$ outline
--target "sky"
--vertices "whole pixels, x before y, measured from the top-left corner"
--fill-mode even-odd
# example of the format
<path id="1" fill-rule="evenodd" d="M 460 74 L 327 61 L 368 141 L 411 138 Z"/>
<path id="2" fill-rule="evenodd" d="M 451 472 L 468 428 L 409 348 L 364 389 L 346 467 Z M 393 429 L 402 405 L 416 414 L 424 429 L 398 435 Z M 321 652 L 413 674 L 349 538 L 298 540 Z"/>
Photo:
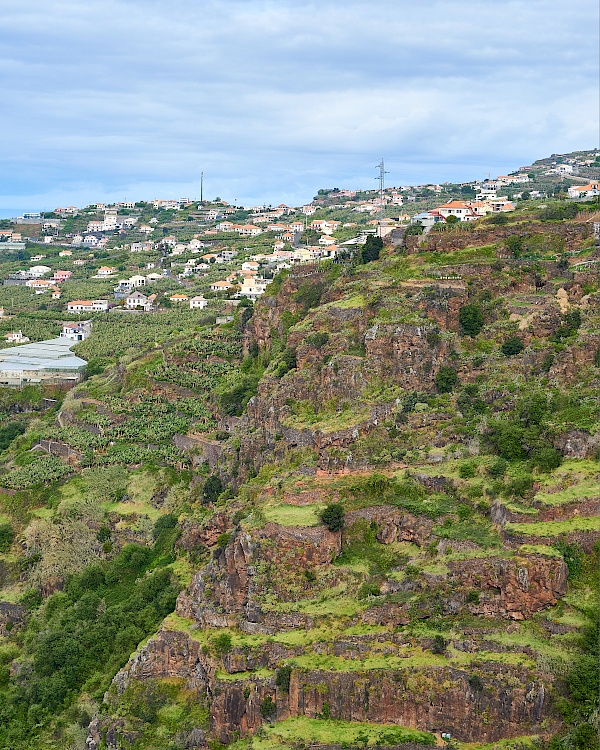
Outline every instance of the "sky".
<path id="1" fill-rule="evenodd" d="M 86 205 L 90 202 L 200 196 L 200 173 L 204 172 L 204 198 L 219 197 L 247 205 L 308 202 L 319 188 L 375 188 L 379 160 L 385 158 L 388 185 L 470 180 L 504 173 L 551 154 L 599 146 L 598 0 L 452 0 L 168 0 L 0 0 L 0 210 L 47 210 L 66 205 Z"/>

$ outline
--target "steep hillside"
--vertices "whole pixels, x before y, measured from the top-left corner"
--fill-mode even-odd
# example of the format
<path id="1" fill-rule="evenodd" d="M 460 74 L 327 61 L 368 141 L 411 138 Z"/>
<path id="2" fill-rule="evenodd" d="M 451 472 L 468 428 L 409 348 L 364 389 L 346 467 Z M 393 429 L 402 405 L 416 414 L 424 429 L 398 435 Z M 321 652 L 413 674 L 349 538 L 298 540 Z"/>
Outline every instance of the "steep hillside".
<path id="1" fill-rule="evenodd" d="M 8 439 L 1 478 L 4 518 L 13 535 L 1 550 L 4 583 L 0 747 L 29 748 L 261 748 L 421 747 L 594 749 L 597 711 L 598 517 L 600 261 L 593 205 L 567 217 L 560 202 L 543 209 L 517 211 L 503 224 L 489 219 L 405 239 L 383 248 L 378 261 L 305 264 L 279 274 L 253 309 L 241 308 L 226 326 L 183 324 L 155 342 L 150 334 L 124 356 L 112 330 L 105 330 L 108 365 L 25 425 L 26 434 Z"/>

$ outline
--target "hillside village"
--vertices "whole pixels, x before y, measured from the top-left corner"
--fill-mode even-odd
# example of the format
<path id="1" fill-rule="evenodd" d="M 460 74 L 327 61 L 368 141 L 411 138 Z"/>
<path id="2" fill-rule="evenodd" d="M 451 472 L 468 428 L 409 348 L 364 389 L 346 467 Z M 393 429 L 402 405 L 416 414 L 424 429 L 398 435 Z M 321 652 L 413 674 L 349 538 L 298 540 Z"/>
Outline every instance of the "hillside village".
<path id="1" fill-rule="evenodd" d="M 252 302 L 258 300 L 275 274 L 294 265 L 350 258 L 370 233 L 399 242 L 405 234 L 444 228 L 455 222 L 472 222 L 489 215 L 504 215 L 526 202 L 539 202 L 550 196 L 562 194 L 574 200 L 588 200 L 600 194 L 600 163 L 597 150 L 546 159 L 496 178 L 457 184 L 387 187 L 383 191 L 321 190 L 311 203 L 293 208 L 285 205 L 238 208 L 223 201 L 157 200 L 150 202 L 123 201 L 114 205 L 97 204 L 80 209 L 74 206 L 60 207 L 45 215 L 32 214 L 0 223 L 0 251 L 7 260 L 27 260 L 35 265 L 16 268 L 3 279 L 6 287 L 23 286 L 38 295 L 50 296 L 52 310 L 62 307 L 67 313 L 122 312 L 154 313 L 165 307 L 185 305 L 194 310 L 204 310 L 209 304 L 227 312 L 243 297 Z M 75 292 L 96 289 L 93 300 Z M 91 281 L 115 282 L 112 288 Z M 103 265 L 109 257 L 113 265 Z"/>

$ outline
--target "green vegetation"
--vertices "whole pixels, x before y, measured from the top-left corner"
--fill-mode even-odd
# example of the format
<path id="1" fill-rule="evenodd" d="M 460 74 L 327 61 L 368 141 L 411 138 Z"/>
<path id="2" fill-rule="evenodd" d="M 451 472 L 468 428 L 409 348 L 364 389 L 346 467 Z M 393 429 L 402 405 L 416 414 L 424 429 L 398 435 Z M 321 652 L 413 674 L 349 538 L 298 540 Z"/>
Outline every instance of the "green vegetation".
<path id="1" fill-rule="evenodd" d="M 340 531 L 344 525 L 344 507 L 340 504 L 329 504 L 320 512 L 319 517 L 320 521 L 332 532 Z"/>
<path id="2" fill-rule="evenodd" d="M 361 248 L 359 257 L 361 263 L 365 264 L 379 259 L 380 254 L 384 247 L 382 238 L 373 235 L 369 235 L 366 240 L 365 244 Z"/>
<path id="3" fill-rule="evenodd" d="M 178 591 L 158 549 L 153 550 L 133 544 L 127 546 L 110 562 L 90 565 L 81 574 L 68 578 L 64 591 L 53 594 L 33 615 L 21 638 L 23 646 L 22 662 L 30 665 L 31 675 L 25 683 L 12 679 L 6 680 L 0 699 L 2 722 L 0 730 L 0 748 L 30 748 L 41 724 L 54 728 L 59 733 L 64 730 L 66 714 L 76 699 L 77 691 L 82 689 L 97 700 L 101 698 L 116 671 L 125 664 L 129 655 L 143 638 L 154 631 L 163 617 L 173 609 Z M 144 579 L 136 584 L 135 575 Z"/>
<path id="4" fill-rule="evenodd" d="M 361 746 L 382 745 L 393 745 L 411 742 L 427 746 L 436 744 L 434 735 L 389 724 L 371 724 L 364 722 L 352 722 L 335 720 L 311 719 L 304 717 L 296 717 L 276 724 L 265 731 L 265 739 L 258 745 L 255 740 L 251 745 L 259 749 L 264 741 L 264 748 L 283 747 L 291 747 L 298 741 L 323 744 L 340 743 L 350 746 L 354 744 Z M 238 743 L 232 747 L 238 750 Z M 240 748 L 245 745 L 241 741 Z"/>
<path id="5" fill-rule="evenodd" d="M 512 336 L 507 339 L 502 343 L 501 350 L 504 355 L 508 357 L 517 355 L 524 349 L 524 345 L 520 337 L 516 336 Z"/>
<path id="6" fill-rule="evenodd" d="M 471 336 L 478 336 L 484 325 L 484 317 L 481 308 L 475 304 L 471 304 L 460 307 L 459 311 L 459 323 L 463 334 Z"/>
<path id="7" fill-rule="evenodd" d="M 447 393 L 452 391 L 459 383 L 459 379 L 456 371 L 451 367 L 443 365 L 439 370 L 435 378 L 435 383 L 440 393 Z"/>

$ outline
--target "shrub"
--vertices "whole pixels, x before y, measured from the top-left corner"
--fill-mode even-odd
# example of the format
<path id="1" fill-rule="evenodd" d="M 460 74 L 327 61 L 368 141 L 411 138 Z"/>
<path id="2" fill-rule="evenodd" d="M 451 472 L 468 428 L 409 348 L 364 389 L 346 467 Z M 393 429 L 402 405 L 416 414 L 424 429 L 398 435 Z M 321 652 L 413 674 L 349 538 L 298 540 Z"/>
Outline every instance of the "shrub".
<path id="1" fill-rule="evenodd" d="M 440 635 L 438 634 L 434 636 L 431 648 L 432 653 L 437 654 L 442 654 L 445 652 L 447 643 L 445 639 Z"/>
<path id="2" fill-rule="evenodd" d="M 475 477 L 476 469 L 475 464 L 471 462 L 467 462 L 459 465 L 459 478 L 470 478 Z"/>
<path id="3" fill-rule="evenodd" d="M 422 224 L 418 223 L 413 223 L 406 228 L 404 232 L 404 237 L 415 236 L 423 234 L 423 228 Z"/>
<path id="4" fill-rule="evenodd" d="M 7 552 L 11 545 L 13 541 L 15 536 L 14 531 L 10 523 L 4 523 L 0 525 L 0 552 Z"/>
<path id="5" fill-rule="evenodd" d="M 287 693 L 289 692 L 292 669 L 292 667 L 288 666 L 283 666 L 278 669 L 276 673 L 276 686 L 281 688 L 283 692 Z"/>
<path id="6" fill-rule="evenodd" d="M 296 368 L 297 363 L 296 358 L 296 350 L 291 347 L 287 347 L 282 354 L 280 358 L 277 366 L 273 373 L 275 377 L 282 377 L 292 369 Z"/>
<path id="7" fill-rule="evenodd" d="M 378 260 L 380 253 L 383 248 L 383 239 L 370 234 L 360 251 L 360 263 L 364 264 L 373 261 Z"/>
<path id="8" fill-rule="evenodd" d="M 329 334 L 325 332 L 315 332 L 308 335 L 305 339 L 305 343 L 310 346 L 312 346 L 319 349 L 327 343 L 329 339 Z"/>
<path id="9" fill-rule="evenodd" d="M 276 713 L 276 704 L 271 696 L 266 696 L 263 700 L 261 704 L 261 712 L 264 718 L 268 720 L 273 718 Z"/>
<path id="10" fill-rule="evenodd" d="M 216 501 L 223 490 L 223 485 L 219 475 L 213 474 L 206 479 L 203 489 L 202 499 L 204 504 L 214 503 Z"/>
<path id="11" fill-rule="evenodd" d="M 523 447 L 522 442 L 524 438 L 524 430 L 522 426 L 513 422 L 503 421 L 497 421 L 490 423 L 489 440 L 496 451 L 500 456 L 508 461 L 518 459 L 522 459 L 526 457 L 526 453 Z"/>
<path id="12" fill-rule="evenodd" d="M 225 532 L 220 534 L 217 538 L 217 546 L 221 548 L 225 548 L 229 542 L 231 535 L 230 533 Z"/>
<path id="13" fill-rule="evenodd" d="M 519 235 L 512 235 L 507 237 L 505 241 L 506 248 L 513 253 L 514 257 L 518 258 L 521 253 L 523 248 L 523 244 L 522 239 Z"/>
<path id="14" fill-rule="evenodd" d="M 563 317 L 562 322 L 550 338 L 550 340 L 556 343 L 560 343 L 565 338 L 575 335 L 581 324 L 581 313 L 578 309 L 567 312 Z"/>
<path id="15" fill-rule="evenodd" d="M 169 530 L 175 527 L 178 523 L 178 519 L 176 515 L 169 513 L 159 518 L 155 523 L 153 529 L 153 538 L 156 539 L 160 536 L 163 531 Z M 105 539 L 99 541 L 106 541 Z"/>
<path id="16" fill-rule="evenodd" d="M 476 591 L 470 591 L 467 595 L 466 599 L 466 603 L 480 604 L 479 603 L 479 593 Z"/>
<path id="17" fill-rule="evenodd" d="M 583 551 L 577 542 L 569 543 L 561 539 L 555 542 L 552 546 L 562 554 L 568 569 L 568 574 L 570 578 L 576 578 L 581 572 L 583 564 Z"/>
<path id="18" fill-rule="evenodd" d="M 111 528 L 105 525 L 101 526 L 96 535 L 99 542 L 104 543 L 109 541 L 111 537 Z"/>
<path id="19" fill-rule="evenodd" d="M 548 472 L 556 468 L 561 465 L 563 457 L 560 451 L 551 446 L 543 446 L 533 451 L 531 457 L 533 465 L 540 469 L 541 471 Z"/>
<path id="20" fill-rule="evenodd" d="M 461 333 L 473 337 L 479 334 L 484 325 L 484 318 L 482 310 L 478 305 L 473 304 L 469 304 L 459 308 L 459 321 Z"/>
<path id="21" fill-rule="evenodd" d="M 317 306 L 319 304 L 321 297 L 325 290 L 326 286 L 325 282 L 320 282 L 316 283 L 310 280 L 306 280 L 300 284 L 297 291 L 294 295 L 294 300 L 303 305 L 305 314 L 310 308 Z"/>
<path id="22" fill-rule="evenodd" d="M 325 509 L 320 513 L 319 517 L 321 521 L 330 531 L 334 532 L 339 531 L 343 528 L 344 524 L 345 511 L 342 505 L 337 503 L 327 505 Z"/>
<path id="23" fill-rule="evenodd" d="M 521 339 L 517 336 L 512 336 L 507 339 L 503 342 L 501 346 L 501 350 L 504 355 L 508 357 L 513 356 L 520 353 L 524 349 L 524 345 Z"/>
<path id="24" fill-rule="evenodd" d="M 506 486 L 506 491 L 508 495 L 516 497 L 523 497 L 532 490 L 535 481 L 531 475 L 522 475 L 511 480 Z"/>
<path id="25" fill-rule="evenodd" d="M 217 656 L 221 656 L 231 651 L 232 645 L 232 641 L 231 637 L 229 633 L 220 633 L 212 639 L 212 644 L 214 649 Z"/>
<path id="26" fill-rule="evenodd" d="M 498 458 L 488 469 L 488 473 L 491 477 L 496 478 L 502 477 L 505 473 L 507 469 L 508 465 L 507 461 L 502 458 Z"/>
<path id="27" fill-rule="evenodd" d="M 8 424 L 0 428 L 0 450 L 5 450 L 17 436 L 25 432 L 25 425 L 20 422 L 9 422 Z"/>
<path id="28" fill-rule="evenodd" d="M 458 375 L 454 369 L 448 366 L 442 366 L 436 375 L 435 380 L 435 385 L 440 393 L 444 393 L 451 392 L 455 386 L 459 383 Z"/>
<path id="29" fill-rule="evenodd" d="M 357 596 L 358 600 L 363 600 L 369 597 L 374 596 L 379 596 L 381 592 L 380 591 L 380 587 L 374 583 L 370 583 L 366 582 L 361 585 L 358 591 Z"/>

